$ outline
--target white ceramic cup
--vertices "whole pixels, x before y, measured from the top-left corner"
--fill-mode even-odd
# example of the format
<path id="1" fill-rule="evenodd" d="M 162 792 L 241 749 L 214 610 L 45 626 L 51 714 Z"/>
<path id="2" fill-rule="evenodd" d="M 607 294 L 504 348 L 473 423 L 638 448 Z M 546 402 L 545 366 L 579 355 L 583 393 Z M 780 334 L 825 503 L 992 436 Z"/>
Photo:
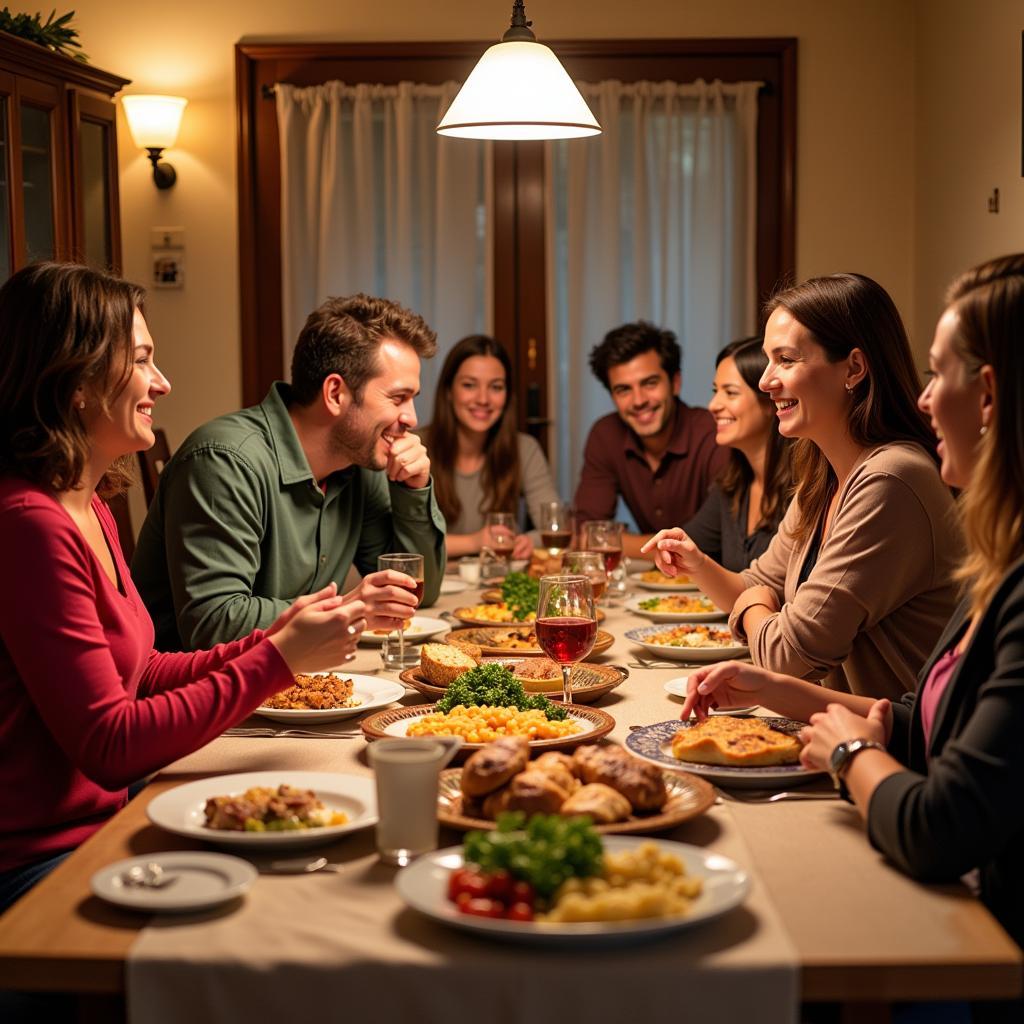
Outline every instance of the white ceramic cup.
<path id="1" fill-rule="evenodd" d="M 463 580 L 471 585 L 475 585 L 479 582 L 480 576 L 480 567 L 479 558 L 474 556 L 469 556 L 461 558 L 458 565 L 458 571 L 460 576 Z"/>
<path id="2" fill-rule="evenodd" d="M 368 748 L 368 759 L 375 773 L 378 805 L 377 845 L 381 860 L 388 864 L 404 866 L 417 856 L 436 849 L 438 840 L 438 782 L 440 770 L 449 763 L 463 743 L 462 737 L 435 737 L 437 738 L 385 739 L 371 743 Z"/>

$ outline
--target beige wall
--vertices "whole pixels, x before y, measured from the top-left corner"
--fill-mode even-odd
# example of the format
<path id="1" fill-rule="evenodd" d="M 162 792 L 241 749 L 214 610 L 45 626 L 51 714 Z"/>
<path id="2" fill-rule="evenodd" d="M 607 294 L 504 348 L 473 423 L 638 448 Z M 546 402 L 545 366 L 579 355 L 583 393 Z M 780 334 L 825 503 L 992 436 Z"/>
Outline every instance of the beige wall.
<path id="1" fill-rule="evenodd" d="M 1024 249 L 1024 179 L 1021 174 L 1021 33 L 1024 28 L 1024 5 L 1017 0 L 984 0 L 967 4 L 959 0 L 929 0 L 919 3 L 916 22 L 917 52 L 915 89 L 919 98 L 916 120 L 914 274 L 914 313 L 925 348 L 941 306 L 941 297 L 952 276 L 980 260 Z M 1000 213 L 988 213 L 987 200 L 995 187 L 1000 192 Z"/>
<path id="2" fill-rule="evenodd" d="M 152 226 L 184 226 L 187 245 L 185 290 L 153 292 L 147 307 L 162 366 L 174 382 L 174 393 L 162 403 L 159 418 L 176 444 L 195 424 L 238 405 L 240 396 L 233 72 L 233 44 L 241 38 L 347 40 L 459 38 L 491 40 L 502 32 L 511 6 L 506 0 L 415 0 L 314 2 L 310 0 L 219 0 L 215 2 L 135 0 L 128 15 L 124 0 L 80 0 L 75 21 L 93 63 L 133 79 L 130 90 L 178 93 L 190 98 L 178 147 L 168 155 L 180 174 L 176 188 L 161 194 L 151 185 L 145 155 L 133 149 L 125 129 L 121 141 L 122 203 L 126 275 L 147 278 L 149 231 Z M 909 315 L 913 293 L 913 5 L 910 0 L 693 0 L 676 3 L 656 0 L 531 0 L 527 8 L 541 39 L 673 36 L 794 36 L 799 37 L 798 272 L 801 276 L 857 268 L 882 280 Z"/>

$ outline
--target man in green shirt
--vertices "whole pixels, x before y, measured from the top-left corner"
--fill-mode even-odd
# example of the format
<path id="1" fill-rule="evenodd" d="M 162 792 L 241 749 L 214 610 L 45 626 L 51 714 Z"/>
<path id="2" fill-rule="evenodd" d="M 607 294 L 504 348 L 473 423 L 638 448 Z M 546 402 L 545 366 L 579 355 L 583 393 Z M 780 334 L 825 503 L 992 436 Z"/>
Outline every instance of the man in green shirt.
<path id="1" fill-rule="evenodd" d="M 262 404 L 214 419 L 191 434 L 167 464 L 140 534 L 131 574 L 155 623 L 157 650 L 199 649 L 246 635 L 254 628 L 268 626 L 294 599 L 335 581 L 340 587 L 353 564 L 365 579 L 348 597 L 365 601 L 368 628 L 392 628 L 414 613 L 413 579 L 396 571 L 375 571 L 380 553 L 419 552 L 424 556 L 424 603 L 436 600 L 445 565 L 445 523 L 434 498 L 428 453 L 412 430 L 417 424 L 413 401 L 420 388 L 420 358 L 434 355 L 437 337 L 420 317 L 390 301 L 363 295 L 328 300 L 308 317 L 293 352 L 291 385 L 276 381 Z"/>

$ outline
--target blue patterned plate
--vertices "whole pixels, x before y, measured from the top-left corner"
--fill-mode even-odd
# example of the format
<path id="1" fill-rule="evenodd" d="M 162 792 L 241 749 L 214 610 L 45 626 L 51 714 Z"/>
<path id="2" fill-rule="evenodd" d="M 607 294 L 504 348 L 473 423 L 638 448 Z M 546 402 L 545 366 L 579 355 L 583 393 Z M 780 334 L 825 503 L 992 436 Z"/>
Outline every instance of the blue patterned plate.
<path id="1" fill-rule="evenodd" d="M 688 772 L 703 777 L 716 784 L 757 788 L 776 788 L 780 786 L 801 784 L 826 773 L 807 769 L 799 765 L 786 765 L 762 767 L 748 767 L 709 765 L 682 761 L 672 755 L 671 740 L 681 728 L 688 728 L 689 724 L 676 719 L 647 726 L 632 726 L 624 744 L 635 755 L 666 769 Z M 807 724 L 782 717 L 767 717 L 762 720 L 779 731 L 793 734 Z"/>

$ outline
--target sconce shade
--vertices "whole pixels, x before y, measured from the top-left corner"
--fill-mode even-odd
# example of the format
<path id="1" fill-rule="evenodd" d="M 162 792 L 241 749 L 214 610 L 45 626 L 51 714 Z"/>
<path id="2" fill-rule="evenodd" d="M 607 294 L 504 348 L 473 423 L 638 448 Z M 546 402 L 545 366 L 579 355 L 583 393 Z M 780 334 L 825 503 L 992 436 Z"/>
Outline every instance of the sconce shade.
<path id="1" fill-rule="evenodd" d="M 462 138 L 505 140 L 535 140 L 582 137 L 600 134 L 600 125 L 551 48 L 537 42 L 513 40 L 500 42 L 487 49 L 467 79 L 438 126 L 438 134 Z"/>
<path id="2" fill-rule="evenodd" d="M 136 146 L 140 148 L 161 150 L 173 147 L 177 139 L 183 111 L 188 101 L 180 97 L 151 95 L 130 95 L 122 98 L 129 129 Z"/>

